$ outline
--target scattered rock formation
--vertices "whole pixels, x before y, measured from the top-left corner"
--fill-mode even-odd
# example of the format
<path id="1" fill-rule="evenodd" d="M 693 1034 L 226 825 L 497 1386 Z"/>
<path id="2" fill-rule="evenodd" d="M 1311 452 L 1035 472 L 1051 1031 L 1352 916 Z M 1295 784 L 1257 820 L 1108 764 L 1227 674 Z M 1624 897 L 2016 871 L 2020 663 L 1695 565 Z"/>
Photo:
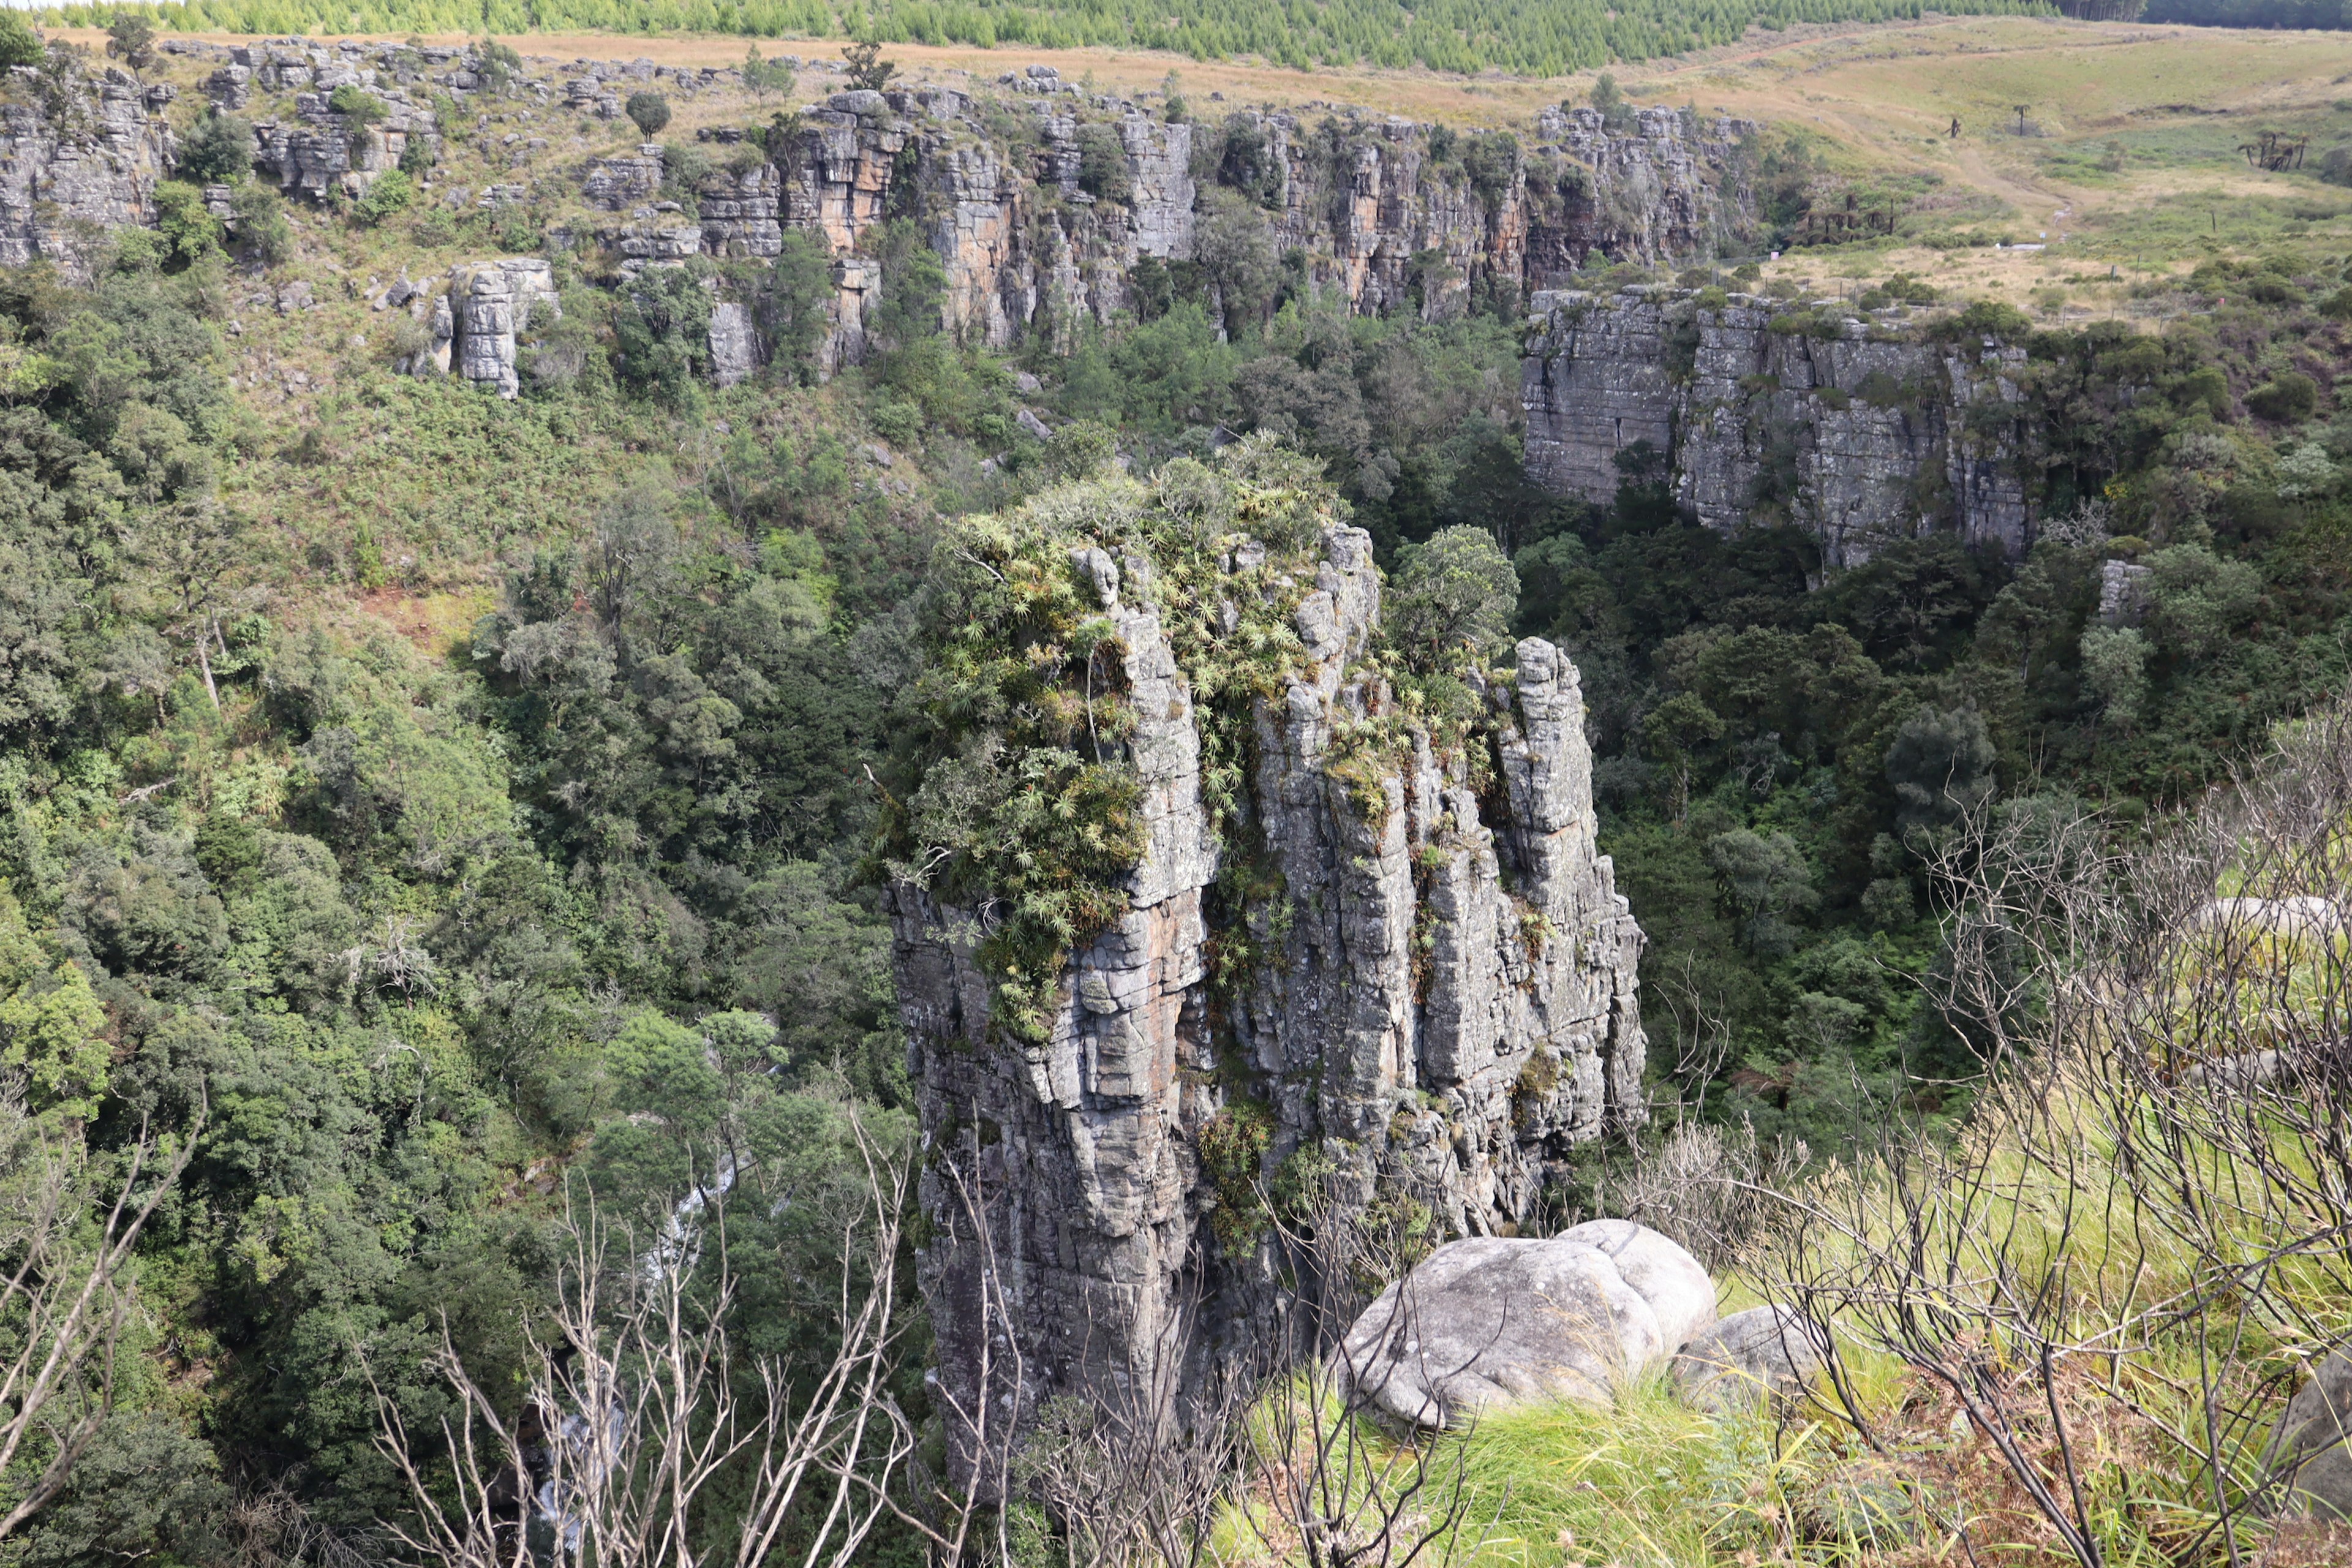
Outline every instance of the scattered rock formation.
<path id="1" fill-rule="evenodd" d="M 94 77 L 55 64 L 45 68 L 11 67 L 0 101 L 0 265 L 21 266 L 44 258 L 56 262 L 71 276 L 83 277 L 110 231 L 154 223 L 153 191 L 175 158 L 175 142 L 158 113 L 169 95 L 157 96 L 128 73 L 113 67 Z"/>
<path id="2" fill-rule="evenodd" d="M 1547 642 L 1521 642 L 1513 677 L 1482 683 L 1493 763 L 1396 721 L 1396 696 L 1361 660 L 1379 616 L 1381 584 L 1362 531 L 1327 525 L 1318 553 L 1287 567 L 1246 539 L 1224 555 L 1224 636 L 1244 623 L 1243 602 L 1266 605 L 1301 652 L 1219 752 L 1248 748 L 1239 822 L 1214 826 L 1202 784 L 1203 721 L 1169 623 L 1199 613 L 1194 598 L 1173 599 L 1150 555 L 1073 539 L 1072 570 L 1117 632 L 1120 678 L 1135 723 L 1123 752 L 1139 784 L 1146 847 L 1123 881 L 1126 913 L 1076 951 L 1056 979 L 1049 1029 L 1024 1045 L 992 1023 L 993 981 L 977 954 L 992 917 L 984 905 L 953 908 L 906 880 L 891 889 L 898 987 L 930 1154 L 922 1187 L 934 1234 L 920 1264 L 949 1405 L 1024 1415 L 1055 1393 L 1142 1388 L 1181 1401 L 1216 1362 L 1263 1349 L 1286 1288 L 1251 1178 L 1285 1171 L 1360 1210 L 1382 1191 L 1405 1194 L 1446 1234 L 1508 1234 L 1533 1216 L 1573 1144 L 1643 1115 L 1636 965 L 1642 938 L 1597 849 L 1577 671 Z M 1213 953 L 1241 942 L 1258 955 L 1213 979 Z M 1209 896 L 1225 869 L 1244 873 L 1237 905 Z"/>
<path id="3" fill-rule="evenodd" d="M 1404 1423 L 1440 1429 L 1489 1409 L 1557 1399 L 1606 1405 L 1618 1388 L 1664 1361 L 1716 1321 L 1717 1290 L 1703 1267 L 1670 1237 L 1629 1221 L 1607 1219 L 1580 1225 L 1547 1240 L 1473 1237 L 1443 1246 L 1376 1299 L 1351 1328 L 1339 1352 L 1354 1396 Z"/>
<path id="4" fill-rule="evenodd" d="M 1824 1365 L 1822 1341 L 1799 1314 L 1784 1308 L 1765 1305 L 1729 1315 L 1698 1332 L 1677 1352 L 1672 1366 L 1681 1397 L 1695 1408 L 1722 1410 L 1764 1398 L 1789 1399 L 1800 1394 Z"/>
<path id="5" fill-rule="evenodd" d="M 1606 504 L 1629 475 L 1621 463 L 1646 442 L 1681 508 L 1706 526 L 1730 531 L 1763 521 L 1794 524 L 1814 534 L 1831 568 L 1859 564 L 1890 542 L 1953 527 L 1969 542 L 2021 557 L 2031 544 L 2035 522 L 2025 485 L 2028 436 L 2019 382 L 2025 349 L 1988 338 L 1938 342 L 1895 310 L 1858 317 L 1831 304 L 1799 307 L 1744 295 L 1702 297 L 1663 288 L 1632 288 L 1610 298 L 1571 291 L 1538 294 L 1532 304 L 1544 328 L 1523 366 L 1527 473 L 1551 492 Z"/>

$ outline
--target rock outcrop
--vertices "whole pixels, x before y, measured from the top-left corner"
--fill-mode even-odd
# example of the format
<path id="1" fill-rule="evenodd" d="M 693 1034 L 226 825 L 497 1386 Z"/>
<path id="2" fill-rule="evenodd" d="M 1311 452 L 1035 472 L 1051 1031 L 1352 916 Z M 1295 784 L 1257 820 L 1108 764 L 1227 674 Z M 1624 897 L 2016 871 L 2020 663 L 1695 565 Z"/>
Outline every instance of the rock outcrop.
<path id="1" fill-rule="evenodd" d="M 1496 1407 L 1563 1400 L 1606 1405 L 1619 1388 L 1662 1363 L 1716 1322 L 1717 1290 L 1702 1265 L 1670 1237 L 1629 1221 L 1607 1218 L 1580 1225 L 1546 1240 L 1474 1237 L 1444 1245 L 1374 1300 L 1350 1329 L 1339 1353 L 1354 1398 L 1411 1426 L 1441 1429 Z"/>
<path id="2" fill-rule="evenodd" d="M 1680 1396 L 1696 1408 L 1721 1411 L 1767 1399 L 1784 1402 L 1801 1394 L 1824 1366 L 1823 1341 L 1800 1314 L 1785 1307 L 1761 1306 L 1735 1313 L 1697 1332 L 1675 1356 L 1673 1369 Z"/>
<path id="3" fill-rule="evenodd" d="M 1740 294 L 1709 300 L 1672 289 L 1637 287 L 1608 298 L 1570 291 L 1538 294 L 1533 303 L 1543 330 L 1524 363 L 1522 402 L 1527 412 L 1526 464 L 1529 479 L 1553 492 L 1606 504 L 1629 476 L 1623 465 L 1643 443 L 1654 456 L 1678 505 L 1706 526 L 1731 531 L 1760 521 L 1793 524 L 1814 534 L 1831 568 L 1859 564 L 1890 542 L 1950 527 L 1971 543 L 2021 557 L 2032 542 L 2034 521 L 2024 478 L 2029 435 L 2019 382 L 2025 349 L 1986 337 L 1947 340 L 1930 334 L 1895 310 L 1858 317 L 1831 304 L 1800 307 Z"/>
<path id="4" fill-rule="evenodd" d="M 835 325 L 819 356 L 827 368 L 863 357 L 863 296 L 880 281 L 860 242 L 892 215 L 916 217 L 945 268 L 944 323 L 956 335 L 999 348 L 1042 331 L 1059 353 L 1075 347 L 1084 323 L 1131 307 L 1130 279 L 1142 261 L 1195 263 L 1212 204 L 1199 168 L 1217 165 L 1217 147 L 1249 146 L 1254 195 L 1220 198 L 1221 224 L 1258 227 L 1273 252 L 1293 254 L 1307 286 L 1363 312 L 1455 313 L 1480 300 L 1517 300 L 1572 273 L 1591 252 L 1652 262 L 1708 254 L 1747 222 L 1751 204 L 1741 148 L 1752 124 L 1647 110 L 1612 131 L 1594 111 L 1545 111 L 1533 150 L 1505 135 L 1465 140 L 1402 120 L 1329 117 L 1312 126 L 1286 112 L 1238 113 L 1226 126 L 1170 124 L 1115 100 L 1074 102 L 1055 78 L 1051 99 L 1016 105 L 1027 132 L 1016 140 L 965 92 L 934 87 L 837 92 L 803 114 L 792 141 L 769 147 L 770 164 L 704 175 L 697 192 L 702 236 L 666 237 L 643 210 L 662 184 L 659 149 L 592 162 L 582 178 L 591 205 L 639 217 L 604 235 L 630 268 L 703 255 L 772 257 L 788 228 L 816 235 L 836 260 Z M 1107 132 L 1125 170 L 1090 193 L 1086 136 Z"/>
<path id="5" fill-rule="evenodd" d="M 173 139 L 159 114 L 163 101 L 128 73 L 112 67 L 92 77 L 54 63 L 47 68 L 11 67 L 0 100 L 0 265 L 21 266 L 44 258 L 56 262 L 71 276 L 84 276 L 110 231 L 155 222 L 154 192 L 176 155 Z"/>
<path id="6" fill-rule="evenodd" d="M 385 107 L 386 116 L 376 125 L 355 125 L 329 106 L 329 91 L 303 92 L 297 97 L 297 120 L 291 122 L 267 121 L 256 123 L 255 166 L 275 175 L 284 194 L 321 201 L 332 191 L 352 198 L 362 195 L 383 171 L 397 167 L 412 138 L 429 142 L 438 135 L 435 117 L 431 110 L 412 102 L 397 89 L 380 89 L 373 93 Z"/>
<path id="7" fill-rule="evenodd" d="M 2321 1362 L 2311 1379 L 2294 1394 L 2273 1431 L 2264 1451 L 2265 1466 L 2285 1500 L 2283 1511 L 2292 1517 L 2314 1517 L 2332 1521 L 2352 1521 L 2352 1356 L 2339 1350 Z"/>
<path id="8" fill-rule="evenodd" d="M 1147 553 L 1081 545 L 1071 567 L 1112 627 L 1133 731 L 1122 749 L 1139 784 L 1145 848 L 1122 881 L 1124 915 L 1080 945 L 1055 979 L 1049 1028 L 1024 1045 L 992 1021 L 992 984 L 978 952 L 993 916 L 985 904 L 952 908 L 909 881 L 892 888 L 895 973 L 929 1152 L 922 1190 L 934 1233 L 921 1261 L 946 1407 L 998 1411 L 1000 1436 L 1059 1392 L 1184 1401 L 1221 1359 L 1250 1358 L 1270 1341 L 1287 1291 L 1307 1289 L 1278 1264 L 1255 1180 L 1311 1182 L 1359 1212 L 1384 1193 L 1418 1205 L 1444 1234 L 1509 1234 L 1532 1218 L 1573 1144 L 1643 1115 L 1636 965 L 1642 938 L 1596 846 L 1578 672 L 1547 642 L 1521 642 L 1514 674 L 1481 682 L 1486 752 L 1402 721 L 1387 681 L 1362 664 L 1381 594 L 1367 534 L 1335 525 L 1303 565 L 1277 569 L 1249 542 L 1228 551 L 1218 624 L 1234 637 L 1245 602 L 1269 604 L 1301 651 L 1214 752 L 1253 757 L 1224 829 L 1213 825 L 1203 776 L 1204 721 L 1169 626 L 1202 614 L 1194 596 L 1173 597 Z"/>

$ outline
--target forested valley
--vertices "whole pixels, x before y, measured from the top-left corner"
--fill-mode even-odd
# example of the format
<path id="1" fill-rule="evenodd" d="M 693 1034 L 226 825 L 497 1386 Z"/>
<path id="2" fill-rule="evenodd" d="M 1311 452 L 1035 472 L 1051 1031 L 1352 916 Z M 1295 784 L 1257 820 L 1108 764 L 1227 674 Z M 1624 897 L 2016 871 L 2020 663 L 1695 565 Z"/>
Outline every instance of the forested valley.
<path id="1" fill-rule="evenodd" d="M 943 1561 L 925 1489 L 951 1475 L 916 1274 L 929 1220 L 877 1211 L 875 1174 L 929 1159 L 892 966 L 889 886 L 926 847 L 1016 889 L 1056 964 L 1108 923 L 1087 901 L 1141 831 L 1076 755 L 1098 699 L 1054 686 L 1092 613 L 1020 528 L 1130 506 L 1139 530 L 1365 529 L 1388 605 L 1367 654 L 1417 724 L 1482 745 L 1475 710 L 1520 637 L 1548 638 L 1580 670 L 1600 846 L 1639 925 L 1649 1129 L 1578 1144 L 1544 1205 L 1562 1225 L 1595 1216 L 1671 1131 L 1703 1127 L 1794 1175 L 1870 1159 L 1892 1139 L 1961 1140 L 1986 1088 L 1987 1041 L 1956 1005 L 1969 834 L 2129 853 L 2342 691 L 2352 659 L 2352 413 L 2337 397 L 2352 342 L 2352 254 L 2325 237 L 2186 265 L 2147 289 L 2161 321 L 2037 320 L 1889 268 L 1853 291 L 1941 343 L 2011 345 L 2036 528 L 2014 558 L 1931 527 L 1841 569 L 1768 493 L 1737 532 L 1701 525 L 1678 501 L 1666 453 L 1629 446 L 1612 501 L 1563 499 L 1526 477 L 1521 372 L 1535 331 L 1517 290 L 1468 289 L 1433 252 L 1390 310 L 1359 314 L 1266 237 L 1265 144 L 1194 110 L 1202 259 L 1139 264 L 1124 310 L 998 349 L 949 329 L 945 275 L 920 212 L 877 223 L 866 363 L 828 363 L 817 326 L 835 262 L 796 232 L 776 253 L 628 274 L 495 206 L 283 202 L 236 153 L 160 186 L 157 223 L 0 277 L 0 1163 L 16 1388 L 0 1391 L 0 1563 L 378 1563 L 415 1554 L 422 1497 L 461 1495 L 450 1445 L 554 1365 L 592 1247 L 723 1292 L 695 1299 L 730 1347 L 710 1374 L 751 1402 L 765 1368 L 824 1368 L 859 1332 L 840 1309 L 895 1278 L 866 1395 L 903 1423 L 903 1465 L 871 1493 L 856 1563 Z M 380 273 L 541 251 L 561 321 L 522 342 L 519 396 L 402 370 L 423 340 L 362 312 Z M 723 1463 L 667 1560 L 782 1562 L 827 1549 L 829 1485 L 768 1500 Z M 1652 286 L 1699 310 L 1753 297 L 1784 335 L 1841 331 L 1829 303 L 1732 257 L 1614 260 L 1595 249 L 1570 281 L 1596 297 Z M 1790 246 L 1838 180 L 1801 139 L 1754 140 L 1755 255 Z M 278 301 L 284 266 L 341 257 L 350 318 L 299 383 L 254 367 L 258 332 L 288 353 L 310 318 Z M 774 355 L 737 385 L 713 384 L 712 300 L 760 299 Z M 34 1405 L 26 1371 L 78 1268 L 105 1289 L 67 1335 L 89 1353 Z M 1051 730 L 1072 772 L 1022 781 L 970 735 Z M 1081 1537 L 1015 1499 L 1021 1563 L 1059 1562 Z M 1082 140 L 1090 201 L 1126 201 L 1117 143 Z M 1498 145 L 1466 134 L 1446 153 L 1472 183 Z M 1026 563 L 1040 574 L 1017 616 L 990 593 Z M 226 113 L 184 124 L 179 147 L 209 157 Z M 967 797 L 939 784 L 944 757 L 980 758 Z M 740 1557 L 734 1533 L 756 1504 L 775 1533 Z M 1037 640 L 978 649 L 971 628 L 1018 625 Z M 694 200 L 688 145 L 662 194 Z M 520 1507 L 514 1477 L 476 1500 Z"/>

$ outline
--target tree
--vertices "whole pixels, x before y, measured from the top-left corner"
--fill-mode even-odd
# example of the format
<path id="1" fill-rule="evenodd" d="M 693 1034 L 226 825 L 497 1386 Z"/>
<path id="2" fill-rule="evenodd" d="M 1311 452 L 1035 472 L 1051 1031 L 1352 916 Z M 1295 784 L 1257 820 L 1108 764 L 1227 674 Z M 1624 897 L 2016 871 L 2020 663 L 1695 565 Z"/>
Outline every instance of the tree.
<path id="1" fill-rule="evenodd" d="M 1765 957 L 1783 957 L 1795 946 L 1796 931 L 1787 916 L 1812 907 L 1817 900 L 1809 864 L 1792 837 L 1783 830 L 1763 835 L 1744 827 L 1712 837 L 1706 845 L 1705 856 L 1743 919 L 1743 936 L 1751 949 Z"/>
<path id="2" fill-rule="evenodd" d="M 670 121 L 670 110 L 666 99 L 660 94 L 650 91 L 640 91 L 632 94 L 626 102 L 625 110 L 628 119 L 635 125 L 643 137 L 651 138 Z"/>
<path id="3" fill-rule="evenodd" d="M 832 259 L 824 243 L 802 228 L 788 229 L 772 267 L 767 300 L 771 337 L 777 363 L 797 366 L 809 363 L 830 319 L 830 304 L 835 292 Z"/>
<path id="4" fill-rule="evenodd" d="M 796 78 L 792 66 L 782 59 L 764 60 L 755 44 L 749 48 L 742 70 L 745 87 L 756 99 L 763 100 L 771 93 L 788 97 L 795 89 Z"/>
<path id="5" fill-rule="evenodd" d="M 156 28 L 152 19 L 141 13 L 121 11 L 115 14 L 108 28 L 109 40 L 106 51 L 110 57 L 119 58 L 134 70 L 142 69 L 152 61 Z"/>
<path id="6" fill-rule="evenodd" d="M 39 66 L 46 58 L 46 49 L 39 34 L 25 19 L 23 13 L 13 8 L 0 9 L 0 68 L 20 66 Z"/>
<path id="7" fill-rule="evenodd" d="M 227 184 L 244 177 L 252 167 L 253 134 L 250 123 L 213 108 L 201 116 L 180 143 L 179 174 L 199 184 Z"/>
<path id="8" fill-rule="evenodd" d="M 842 53 L 849 67 L 848 72 L 853 87 L 879 92 L 896 73 L 896 65 L 880 59 L 881 44 L 877 41 L 853 43 L 844 47 Z"/>
<path id="9" fill-rule="evenodd" d="M 1887 752 L 1885 768 L 1897 796 L 1897 820 L 1907 838 L 1916 833 L 1938 834 L 1957 825 L 1992 795 L 1997 752 L 1981 713 L 1972 706 L 1943 710 L 1924 703 L 1900 728 Z"/>
<path id="10" fill-rule="evenodd" d="M 1483 529 L 1459 526 L 1442 530 L 1425 542 L 1406 548 L 1383 617 L 1390 637 L 1417 668 L 1434 673 L 1465 654 L 1482 660 L 1498 654 L 1506 643 L 1518 593 L 1517 576 L 1510 562 Z"/>
<path id="11" fill-rule="evenodd" d="M 731 1177 L 698 1186 L 650 1237 L 630 1237 L 586 1201 L 570 1204 L 557 1229 L 556 1306 L 544 1328 L 532 1330 L 518 1376 L 520 1395 L 468 1368 L 446 1316 L 429 1368 L 449 1388 L 456 1407 L 435 1434 L 412 1432 L 403 1404 L 375 1382 L 379 1448 L 407 1484 L 416 1512 L 387 1528 L 413 1554 L 439 1568 L 521 1568 L 534 1561 L 533 1524 L 551 1523 L 559 1553 L 618 1568 L 752 1568 L 776 1559 L 848 1568 L 887 1507 L 892 1476 L 914 1448 L 914 1432 L 888 1397 L 898 1370 L 895 1253 L 909 1198 L 907 1169 L 881 1155 L 859 1132 L 869 1201 L 835 1238 L 866 1283 L 845 1286 L 835 1306 L 835 1348 L 804 1366 L 731 1343 L 745 1279 L 727 1244 L 725 1205 Z M 705 1537 L 707 1496 L 725 1495 L 727 1524 Z"/>

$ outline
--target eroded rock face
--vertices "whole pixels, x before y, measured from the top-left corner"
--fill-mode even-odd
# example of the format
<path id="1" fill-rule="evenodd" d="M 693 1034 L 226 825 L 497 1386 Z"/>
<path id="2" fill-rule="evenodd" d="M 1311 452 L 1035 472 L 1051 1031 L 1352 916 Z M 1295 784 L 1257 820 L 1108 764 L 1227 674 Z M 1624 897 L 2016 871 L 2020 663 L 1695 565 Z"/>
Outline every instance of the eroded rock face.
<path id="1" fill-rule="evenodd" d="M 1900 317 L 1845 318 L 1825 335 L 1815 311 L 1796 330 L 1776 330 L 1776 316 L 1795 320 L 1787 305 L 1738 294 L 1717 305 L 1666 289 L 1641 288 L 1606 298 L 1568 291 L 1538 295 L 1534 306 L 1546 329 L 1523 364 L 1527 473 L 1548 490 L 1606 504 L 1630 475 L 1621 462 L 1644 442 L 1680 506 L 1706 526 L 1732 532 L 1762 517 L 1803 527 L 1820 540 L 1827 566 L 1855 566 L 1892 542 L 1953 527 L 1969 542 L 2021 557 L 2035 528 L 2024 484 L 2023 348 L 1989 339 L 1939 343 Z"/>
<path id="2" fill-rule="evenodd" d="M 944 324 L 952 334 L 1000 349 L 1039 331 L 1063 353 L 1075 348 L 1086 325 L 1132 307 L 1131 278 L 1141 262 L 1196 260 L 1207 208 L 1192 169 L 1200 138 L 1224 136 L 1226 128 L 1168 123 L 1131 109 L 1108 123 L 1128 164 L 1124 199 L 1101 201 L 1083 188 L 1082 119 L 1066 100 L 1022 104 L 1036 140 L 1010 145 L 964 92 L 920 86 L 893 92 L 842 91 L 803 114 L 798 136 L 763 169 L 713 177 L 699 194 L 703 254 L 772 257 L 786 228 L 807 230 L 835 258 L 838 298 L 820 362 L 827 368 L 863 358 L 862 295 L 879 281 L 859 243 L 894 214 L 919 221 L 945 269 Z M 1358 312 L 1458 313 L 1483 300 L 1516 300 L 1568 275 L 1592 251 L 1648 262 L 1706 254 L 1747 221 L 1750 205 L 1739 148 L 1752 125 L 1654 109 L 1612 132 L 1590 111 L 1545 113 L 1537 147 L 1486 156 L 1475 174 L 1457 153 L 1434 157 L 1429 129 L 1402 120 L 1333 119 L 1311 126 L 1286 113 L 1239 116 L 1264 150 L 1264 200 L 1240 208 L 1277 253 L 1297 252 L 1312 291 L 1339 294 Z M 583 172 L 583 195 L 604 211 L 630 213 L 653 198 L 661 179 L 657 147 L 635 157 L 594 160 Z M 680 258 L 642 222 L 604 236 L 631 262 Z"/>
<path id="3" fill-rule="evenodd" d="M 1341 1346 L 1342 1365 L 1358 1396 L 1400 1421 L 1434 1430 L 1496 1408 L 1562 1399 L 1605 1405 L 1618 1388 L 1661 1363 L 1716 1321 L 1716 1290 L 1704 1268 L 1671 1238 L 1629 1221 L 1600 1219 L 1545 1240 L 1474 1237 L 1444 1245 L 1374 1300 L 1354 1324 Z"/>
<path id="4" fill-rule="evenodd" d="M 161 118 L 151 114 L 147 93 L 128 73 L 110 67 L 102 76 L 50 76 L 41 69 L 19 66 L 7 71 L 5 101 L 0 101 L 0 265 L 21 266 L 46 257 L 74 277 L 83 277 L 109 230 L 154 223 L 153 193 L 175 158 L 175 142 Z"/>
<path id="5" fill-rule="evenodd" d="M 1060 1392 L 1182 1401 L 1225 1361 L 1264 1350 L 1288 1286 L 1264 1237 L 1211 1223 L 1222 1196 L 1201 1155 L 1203 1137 L 1246 1113 L 1262 1129 L 1269 1167 L 1308 1156 L 1349 1205 L 1409 1193 L 1448 1235 L 1509 1233 L 1529 1218 L 1574 1144 L 1643 1115 L 1636 965 L 1642 939 L 1595 841 L 1578 673 L 1548 642 L 1519 644 L 1515 681 L 1481 689 L 1496 716 L 1499 778 L 1414 731 L 1405 750 L 1369 758 L 1355 739 L 1366 721 L 1395 708 L 1385 682 L 1359 665 L 1378 619 L 1381 590 L 1368 534 L 1332 527 L 1289 619 L 1306 649 L 1275 696 L 1256 700 L 1247 815 L 1259 841 L 1238 848 L 1213 831 L 1202 799 L 1201 721 L 1168 637 L 1152 561 L 1089 548 L 1073 561 L 1119 637 L 1147 847 L 1125 880 L 1128 912 L 1065 966 L 1047 1037 L 1022 1047 L 991 1027 L 992 981 L 975 959 L 983 918 L 902 882 L 892 889 L 895 973 L 930 1152 L 922 1189 L 934 1233 L 920 1264 L 949 1405 L 1002 1410 L 1001 1435 Z M 1275 889 L 1228 910 L 1210 895 L 1222 865 L 1249 856 L 1251 886 Z M 1213 984 L 1211 954 L 1221 931 L 1253 940 L 1264 959 Z M 1264 560 L 1247 545 L 1225 558 L 1237 573 Z M 973 1436 L 950 1422 L 964 1463 Z"/>
<path id="6" fill-rule="evenodd" d="M 395 290 L 415 316 L 429 321 L 434 345 L 404 364 L 405 373 L 418 375 L 454 374 L 510 399 L 520 393 L 520 334 L 527 331 L 535 314 L 549 320 L 561 315 L 551 263 L 538 258 L 509 258 L 454 267 L 446 286 L 426 289 L 404 283 Z"/>

